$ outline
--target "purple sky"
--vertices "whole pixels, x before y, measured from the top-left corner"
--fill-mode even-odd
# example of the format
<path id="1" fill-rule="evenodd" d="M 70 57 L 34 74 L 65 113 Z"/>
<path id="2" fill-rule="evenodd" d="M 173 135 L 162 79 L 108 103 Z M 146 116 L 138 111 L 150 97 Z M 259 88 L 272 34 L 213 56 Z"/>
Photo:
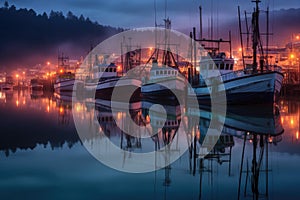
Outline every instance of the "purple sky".
<path id="1" fill-rule="evenodd" d="M 18 8 L 32 8 L 38 13 L 48 13 L 52 10 L 57 11 L 62 11 L 65 15 L 70 9 L 76 16 L 82 14 L 86 17 L 88 17 L 93 21 L 97 21 L 101 24 L 114 26 L 115 27 L 132 28 L 154 26 L 154 4 L 155 0 L 50 0 L 8 0 L 9 4 L 13 4 Z M 214 26 L 218 26 L 223 23 L 230 20 L 237 20 L 237 6 L 240 5 L 242 11 L 245 10 L 251 11 L 254 5 L 250 0 L 166 0 L 156 0 L 157 14 L 157 20 L 158 24 L 162 24 L 165 17 L 165 9 L 166 11 L 166 16 L 172 20 L 172 28 L 180 30 L 187 28 L 189 29 L 194 26 L 199 26 L 199 5 L 202 5 L 203 9 L 203 23 L 206 27 L 209 17 L 213 16 L 214 22 Z M 262 10 L 269 6 L 271 11 L 276 10 L 292 8 L 300 8 L 300 0 L 290 0 L 286 1 L 282 0 L 262 0 L 261 6 Z M 0 4 L 4 5 L 4 0 L 0 0 Z"/>

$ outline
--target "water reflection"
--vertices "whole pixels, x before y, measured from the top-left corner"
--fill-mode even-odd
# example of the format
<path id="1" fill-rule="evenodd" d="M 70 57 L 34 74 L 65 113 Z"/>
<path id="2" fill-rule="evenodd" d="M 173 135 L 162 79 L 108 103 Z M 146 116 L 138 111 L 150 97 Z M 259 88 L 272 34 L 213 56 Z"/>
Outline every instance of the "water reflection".
<path id="1" fill-rule="evenodd" d="M 278 198 L 286 196 L 280 193 L 282 187 L 294 194 L 298 190 L 292 185 L 288 184 L 280 173 L 298 176 L 297 172 L 290 169 L 293 165 L 288 166 L 283 162 L 290 159 L 289 154 L 300 155 L 298 139 L 299 129 L 299 104 L 294 101 L 285 100 L 279 103 L 278 110 L 269 109 L 245 108 L 233 108 L 229 109 L 226 117 L 221 115 L 213 115 L 209 109 L 201 109 L 199 123 L 193 127 L 192 131 L 186 134 L 184 142 L 189 145 L 188 151 L 176 162 L 166 166 L 161 170 L 147 175 L 148 179 L 153 181 L 155 190 L 164 193 L 165 197 L 176 198 L 176 191 L 181 191 L 188 198 L 220 198 L 225 194 L 240 198 L 274 198 L 278 194 Z M 72 106 L 70 94 L 43 94 L 33 98 L 29 91 L 11 93 L 1 93 L 0 97 L 1 120 L 9 119 L 12 123 L 3 124 L 0 136 L 0 150 L 10 157 L 22 150 L 31 151 L 39 146 L 45 148 L 56 149 L 73 148 L 75 143 L 80 141 L 73 124 L 72 112 L 84 121 L 88 121 L 89 125 L 86 136 L 81 142 L 97 146 L 97 141 L 107 138 L 115 145 L 124 150 L 122 165 L 127 165 L 133 153 L 141 153 L 153 151 L 162 151 L 169 143 L 174 142 L 171 150 L 176 153 L 178 150 L 176 144 L 184 141 L 179 141 L 177 133 L 180 123 L 187 123 L 196 116 L 191 108 L 186 107 L 185 111 L 193 113 L 184 118 L 180 118 L 181 111 L 178 105 L 169 106 L 163 105 L 167 113 L 167 121 L 162 118 L 163 114 L 159 109 L 149 112 L 149 108 L 155 103 L 147 101 L 132 102 L 128 113 L 119 101 L 118 113 L 112 114 L 109 102 L 97 100 L 96 104 L 91 98 Z M 203 144 L 204 137 L 212 117 L 219 119 L 225 118 L 225 123 L 220 138 L 207 138 L 207 140 L 213 142 L 217 140 L 215 147 L 209 152 Z M 134 132 L 127 134 L 124 130 L 132 130 L 128 125 L 128 120 L 133 120 L 137 125 L 147 127 L 146 132 Z M 300 162 L 297 156 L 293 158 L 294 165 Z M 186 186 L 182 185 L 178 188 L 179 182 L 186 183 Z M 118 184 L 112 180 L 106 180 L 111 183 Z M 274 158 L 277 163 L 283 163 L 274 165 Z M 16 123 L 23 127 L 15 127 Z M 203 158 L 203 153 L 209 153 Z M 151 198 L 158 197 L 150 194 Z M 152 131 L 159 134 L 152 135 Z"/>
<path id="2" fill-rule="evenodd" d="M 15 92 L 11 91 L 2 93 L 1 96 L 4 97 L 0 102 L 1 110 L 1 121 L 6 122 L 2 124 L 0 138 L 0 150 L 5 152 L 5 155 L 8 156 L 12 153 L 14 153 L 18 150 L 23 150 L 34 149 L 41 144 L 45 148 L 51 147 L 51 149 L 62 148 L 65 144 L 70 148 L 76 143 L 80 141 L 78 136 L 75 131 L 72 121 L 71 108 L 71 104 L 64 100 L 50 93 L 44 93 L 41 91 L 34 91 L 20 90 Z M 57 125 L 63 125 L 62 129 L 57 129 Z M 36 92 L 42 92 L 37 94 Z"/>

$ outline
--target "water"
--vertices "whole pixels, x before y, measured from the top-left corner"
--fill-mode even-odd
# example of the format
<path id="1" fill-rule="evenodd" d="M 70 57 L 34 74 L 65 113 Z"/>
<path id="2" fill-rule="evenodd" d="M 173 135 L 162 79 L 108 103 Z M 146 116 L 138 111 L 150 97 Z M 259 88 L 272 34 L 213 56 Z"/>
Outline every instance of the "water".
<path id="1" fill-rule="evenodd" d="M 0 133 L 0 191 L 1 199 L 70 199 L 175 199 L 223 199 L 224 197 L 232 199 L 250 199 L 258 197 L 268 199 L 298 199 L 300 195 L 299 189 L 300 165 L 299 133 L 300 103 L 296 100 L 283 100 L 279 102 L 280 115 L 260 116 L 236 114 L 226 118 L 223 134 L 231 134 L 235 137 L 229 138 L 229 143 L 222 143 L 215 149 L 215 153 L 203 160 L 190 158 L 188 150 L 175 162 L 169 166 L 154 172 L 137 174 L 121 172 L 110 168 L 100 162 L 91 155 L 82 144 L 89 142 L 88 138 L 82 142 L 77 134 L 72 117 L 72 105 L 68 99 L 63 100 L 50 94 L 37 94 L 31 95 L 28 91 L 0 92 L 0 118 L 1 122 Z M 124 136 L 121 147 L 129 152 L 148 152 L 153 150 L 154 146 L 153 140 L 141 139 L 139 146 L 136 140 Z M 109 133 L 109 137 L 117 147 L 121 145 L 121 135 L 117 131 Z M 84 109 L 89 117 L 92 112 L 81 104 L 73 108 L 75 113 L 80 112 Z M 200 123 L 200 132 L 205 132 L 205 124 L 210 121 L 205 118 L 204 111 Z M 252 172 L 252 163 L 255 153 L 257 162 L 256 171 Z M 94 114 L 101 117 L 106 111 L 99 107 Z M 251 133 L 255 130 L 270 131 L 269 135 Z M 253 151 L 256 136 L 257 140 L 257 150 Z M 105 129 L 104 123 L 99 122 L 100 128 Z M 201 141 L 201 137 L 196 131 L 195 136 Z M 262 155 L 261 165 L 258 159 Z M 129 153 L 125 159 L 130 160 Z M 243 169 L 240 168 L 243 159 Z M 281 134 L 282 126 L 285 131 Z M 162 147 L 164 142 L 159 141 Z M 199 143 L 195 147 L 199 147 Z"/>

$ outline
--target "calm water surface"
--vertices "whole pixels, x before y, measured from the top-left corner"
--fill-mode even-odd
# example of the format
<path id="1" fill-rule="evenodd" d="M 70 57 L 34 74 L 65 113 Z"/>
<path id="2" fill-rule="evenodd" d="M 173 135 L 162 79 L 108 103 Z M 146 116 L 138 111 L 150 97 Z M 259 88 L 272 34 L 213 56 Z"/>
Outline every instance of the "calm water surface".
<path id="1" fill-rule="evenodd" d="M 108 137 L 117 145 L 129 152 L 152 151 L 155 145 L 153 140 L 130 138 L 118 133 L 116 129 L 111 129 L 113 125 L 108 121 L 102 121 L 110 111 L 100 106 L 93 114 L 89 109 L 88 105 L 79 105 L 73 108 L 70 99 L 52 95 L 39 93 L 32 94 L 28 91 L 0 92 L 0 199 L 7 199 L 122 199 L 225 199 L 250 199 L 254 198 L 277 199 L 299 199 L 300 195 L 300 150 L 299 146 L 300 102 L 296 100 L 283 100 L 279 102 L 280 115 L 246 116 L 237 112 L 226 118 L 225 125 L 220 141 L 212 153 L 204 159 L 194 158 L 193 153 L 199 150 L 199 142 L 202 138 L 200 133 L 205 132 L 205 126 L 209 121 L 204 112 L 200 122 L 200 129 L 187 138 L 197 138 L 190 140 L 194 147 L 185 152 L 180 158 L 170 166 L 151 173 L 134 174 L 121 172 L 107 167 L 93 157 L 81 143 L 90 142 L 88 139 L 81 142 L 75 128 L 72 116 L 72 108 L 75 113 L 84 110 L 87 114 L 83 118 L 91 117 L 91 123 L 95 123 L 94 116 Z M 262 132 L 269 130 L 269 134 L 255 134 L 255 130 Z M 164 144 L 165 140 L 157 143 Z M 115 130 L 111 132 L 107 129 Z"/>

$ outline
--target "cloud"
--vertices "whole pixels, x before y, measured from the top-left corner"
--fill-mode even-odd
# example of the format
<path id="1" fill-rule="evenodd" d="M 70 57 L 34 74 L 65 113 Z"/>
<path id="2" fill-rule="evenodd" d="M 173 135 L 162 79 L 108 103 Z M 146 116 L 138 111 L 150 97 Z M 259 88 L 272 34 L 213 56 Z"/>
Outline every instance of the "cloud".
<path id="1" fill-rule="evenodd" d="M 180 29 L 199 25 L 199 5 L 203 5 L 203 23 L 206 24 L 209 18 L 213 16 L 215 22 L 222 24 L 229 20 L 237 19 L 237 6 L 240 5 L 242 11 L 246 10 L 251 11 L 254 5 L 250 0 L 231 0 L 227 1 L 221 0 L 189 0 L 185 1 L 179 0 L 142 0 L 75 0 L 54 0 L 50 1 L 44 0 L 10 0 L 9 3 L 14 4 L 19 8 L 21 7 L 32 8 L 39 13 L 46 11 L 48 14 L 51 10 L 62 11 L 66 14 L 69 10 L 78 15 L 82 14 L 86 17 L 105 25 L 112 25 L 112 26 L 129 28 L 149 26 L 154 26 L 154 2 L 156 2 L 157 14 L 157 19 L 158 23 L 162 23 L 165 16 L 165 9 L 167 16 L 172 20 L 173 28 Z M 268 5 L 271 10 L 277 10 L 291 8 L 300 8 L 300 0 L 289 0 L 288 5 L 285 1 L 277 0 L 267 0 L 261 2 L 261 8 L 265 10 Z M 1 0 L 2 4 L 3 5 L 4 0 Z"/>

